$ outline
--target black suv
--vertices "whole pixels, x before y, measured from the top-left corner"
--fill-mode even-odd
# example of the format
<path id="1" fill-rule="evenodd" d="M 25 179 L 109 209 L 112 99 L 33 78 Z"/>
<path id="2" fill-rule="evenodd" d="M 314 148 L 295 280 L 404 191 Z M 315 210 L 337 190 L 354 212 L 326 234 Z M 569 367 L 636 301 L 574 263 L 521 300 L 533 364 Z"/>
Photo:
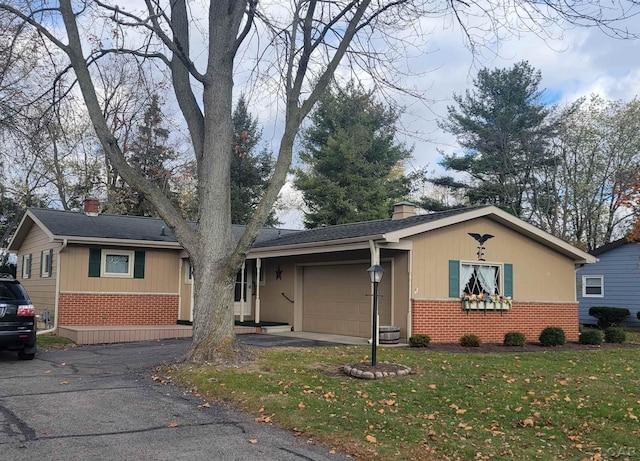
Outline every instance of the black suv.
<path id="1" fill-rule="evenodd" d="M 35 310 L 26 291 L 18 281 L 11 276 L 2 275 L 0 277 L 0 350 L 4 349 L 17 350 L 19 360 L 31 360 L 35 357 L 36 349 L 36 325 Z"/>

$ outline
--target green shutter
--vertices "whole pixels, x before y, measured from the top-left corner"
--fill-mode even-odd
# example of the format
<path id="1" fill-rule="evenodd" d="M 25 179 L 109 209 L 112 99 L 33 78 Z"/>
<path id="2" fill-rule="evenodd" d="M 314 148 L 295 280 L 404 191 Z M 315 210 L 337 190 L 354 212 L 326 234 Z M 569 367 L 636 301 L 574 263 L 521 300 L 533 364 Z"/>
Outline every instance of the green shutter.
<path id="1" fill-rule="evenodd" d="M 31 277 L 32 259 L 32 255 L 30 254 L 28 259 L 27 262 L 27 278 L 29 278 Z"/>
<path id="2" fill-rule="evenodd" d="M 49 276 L 52 276 L 52 269 L 53 253 L 53 249 L 50 249 L 49 252 L 48 268 L 48 272 Z"/>
<path id="3" fill-rule="evenodd" d="M 89 264 L 88 277 L 100 277 L 101 263 L 101 248 L 89 248 Z"/>
<path id="4" fill-rule="evenodd" d="M 510 297 L 513 298 L 513 264 L 504 264 L 504 291 L 503 295 L 506 297 Z"/>
<path id="5" fill-rule="evenodd" d="M 44 271 L 44 251 L 41 251 L 40 266 L 40 277 L 43 277 Z"/>
<path id="6" fill-rule="evenodd" d="M 134 278 L 143 279 L 145 275 L 145 251 L 135 251 L 134 264 Z"/>
<path id="7" fill-rule="evenodd" d="M 457 260 L 449 260 L 449 297 L 456 298 L 460 297 L 460 262 Z"/>

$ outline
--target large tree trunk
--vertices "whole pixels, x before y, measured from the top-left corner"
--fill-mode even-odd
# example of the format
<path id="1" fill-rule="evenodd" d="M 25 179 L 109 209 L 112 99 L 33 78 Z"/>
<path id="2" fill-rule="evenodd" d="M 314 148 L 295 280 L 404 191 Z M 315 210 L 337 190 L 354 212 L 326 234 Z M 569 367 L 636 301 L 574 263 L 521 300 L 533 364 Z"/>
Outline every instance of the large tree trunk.
<path id="1" fill-rule="evenodd" d="M 216 361 L 221 359 L 232 362 L 241 358 L 234 331 L 233 287 L 235 282 L 235 273 L 231 274 L 227 265 L 223 262 L 215 264 L 208 264 L 197 257 L 194 270 L 194 304 L 193 337 L 191 346 L 184 356 L 182 360 L 199 363 Z"/>
<path id="2" fill-rule="evenodd" d="M 197 255 L 191 249 L 190 254 L 194 268 L 195 295 L 194 302 L 194 328 L 192 345 L 185 355 L 184 360 L 200 362 L 220 357 L 230 360 L 238 357 L 234 326 L 233 286 L 238 269 L 244 258 L 232 258 L 236 244 L 232 229 L 230 189 L 231 148 L 233 137 L 232 107 L 234 43 L 243 10 L 227 4 L 227 0 L 212 3 L 210 7 L 209 50 L 208 62 L 203 94 L 204 128 L 203 151 L 198 166 L 198 193 L 200 210 L 198 229 L 200 236 Z M 220 14 L 224 10 L 228 15 Z"/>

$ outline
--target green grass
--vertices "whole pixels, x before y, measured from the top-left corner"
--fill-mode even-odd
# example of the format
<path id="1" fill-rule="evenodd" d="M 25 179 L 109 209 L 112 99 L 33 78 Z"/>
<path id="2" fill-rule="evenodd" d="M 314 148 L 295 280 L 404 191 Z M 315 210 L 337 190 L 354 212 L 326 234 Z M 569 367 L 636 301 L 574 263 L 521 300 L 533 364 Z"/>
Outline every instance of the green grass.
<path id="1" fill-rule="evenodd" d="M 47 334 L 45 335 L 37 335 L 37 343 L 38 347 L 43 349 L 52 348 L 62 348 L 76 345 L 74 342 L 66 338 L 59 336 L 51 334 Z"/>
<path id="2" fill-rule="evenodd" d="M 627 342 L 629 343 L 640 344 L 640 330 L 628 330 L 626 331 L 627 337 Z"/>
<path id="3" fill-rule="evenodd" d="M 495 458 L 556 460 L 588 458 L 598 452 L 608 455 L 634 449 L 640 452 L 640 391 L 637 387 L 638 349 L 620 349 L 515 353 L 437 353 L 428 350 L 383 348 L 378 351 L 379 361 L 387 360 L 412 367 L 418 373 L 402 378 L 369 381 L 350 378 L 338 372 L 342 365 L 368 359 L 368 347 L 303 348 L 258 350 L 258 360 L 239 368 L 220 368 L 185 366 L 168 370 L 174 380 L 207 398 L 227 401 L 252 413 L 259 421 L 270 422 L 317 439 L 336 449 L 345 451 L 360 459 L 444 459 L 491 459 Z"/>

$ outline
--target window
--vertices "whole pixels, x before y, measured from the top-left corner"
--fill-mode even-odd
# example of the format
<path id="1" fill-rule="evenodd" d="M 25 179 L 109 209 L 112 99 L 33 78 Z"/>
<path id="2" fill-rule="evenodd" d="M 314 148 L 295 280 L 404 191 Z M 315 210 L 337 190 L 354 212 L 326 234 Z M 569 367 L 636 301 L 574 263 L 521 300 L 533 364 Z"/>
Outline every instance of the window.
<path id="1" fill-rule="evenodd" d="M 120 277 L 129 278 L 133 277 L 133 251 L 111 250 L 103 250 L 102 255 L 101 268 L 102 276 L 107 277 Z"/>
<path id="2" fill-rule="evenodd" d="M 52 249 L 41 252 L 40 269 L 40 277 L 51 277 L 52 271 L 52 264 L 53 250 Z"/>
<path id="3" fill-rule="evenodd" d="M 22 278 L 26 279 L 30 278 L 31 274 L 31 254 L 26 254 L 28 255 L 23 255 L 22 262 Z"/>
<path id="4" fill-rule="evenodd" d="M 145 278 L 145 251 L 135 251 L 123 250 L 93 248 L 89 248 L 88 277 L 113 277 L 143 279 Z"/>
<path id="5" fill-rule="evenodd" d="M 599 275 L 595 275 L 591 276 L 582 276 L 582 297 L 604 297 L 604 285 L 603 276 Z"/>
<path id="6" fill-rule="evenodd" d="M 460 268 L 460 295 L 467 294 L 485 294 L 490 296 L 495 295 L 504 295 L 501 285 L 502 266 L 494 264 L 474 263 L 461 263 Z"/>
<path id="7" fill-rule="evenodd" d="M 449 260 L 449 276 L 448 285 L 449 298 L 462 298 L 463 310 L 478 309 L 481 305 L 484 309 L 488 307 L 493 310 L 511 309 L 514 292 L 514 268 L 512 263 L 463 262 L 456 260 Z M 478 304 L 478 300 L 483 301 Z"/>

